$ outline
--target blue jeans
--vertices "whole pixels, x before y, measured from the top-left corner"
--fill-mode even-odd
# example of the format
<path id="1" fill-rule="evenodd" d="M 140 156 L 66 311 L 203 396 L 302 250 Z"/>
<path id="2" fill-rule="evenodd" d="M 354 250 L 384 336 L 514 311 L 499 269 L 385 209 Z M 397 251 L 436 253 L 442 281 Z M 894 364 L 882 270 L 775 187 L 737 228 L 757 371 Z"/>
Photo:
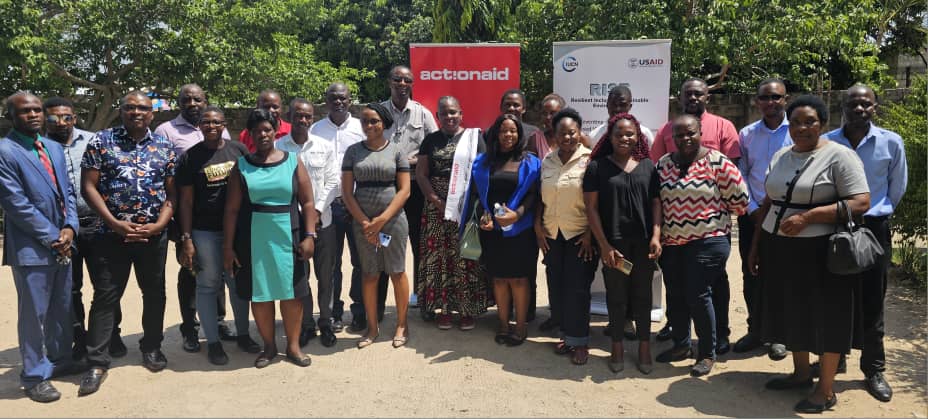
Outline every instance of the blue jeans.
<path id="1" fill-rule="evenodd" d="M 681 245 L 664 247 L 660 262 L 668 285 L 667 294 L 670 309 L 669 318 L 672 329 L 675 347 L 687 347 L 691 345 L 690 320 L 692 319 L 698 338 L 699 353 L 697 359 L 715 359 L 716 333 L 716 319 L 713 303 L 713 285 L 718 284 L 721 276 L 725 275 L 726 262 L 730 252 L 730 243 L 726 236 L 700 239 Z"/>
<path id="2" fill-rule="evenodd" d="M 232 308 L 237 332 L 237 336 L 249 336 L 248 301 L 241 299 L 235 291 L 234 277 L 223 272 L 223 259 L 222 252 L 223 232 L 217 231 L 192 230 L 192 240 L 196 250 L 196 307 L 200 322 L 208 343 L 214 343 L 219 342 L 218 322 L 218 309 L 217 296 L 224 285 L 229 287 L 229 298 Z"/>

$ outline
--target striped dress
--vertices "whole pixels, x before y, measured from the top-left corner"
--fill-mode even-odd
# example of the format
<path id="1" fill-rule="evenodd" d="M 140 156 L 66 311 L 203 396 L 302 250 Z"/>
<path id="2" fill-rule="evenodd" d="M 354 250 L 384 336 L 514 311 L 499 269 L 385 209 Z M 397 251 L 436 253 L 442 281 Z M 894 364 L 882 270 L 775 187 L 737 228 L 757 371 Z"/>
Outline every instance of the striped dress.
<path id="1" fill-rule="evenodd" d="M 738 168 L 732 161 L 716 150 L 710 150 L 705 156 L 694 161 L 684 175 L 667 153 L 658 162 L 658 169 L 663 217 L 661 236 L 662 244 L 666 246 L 682 245 L 694 240 L 729 235 L 731 228 L 731 217 L 745 214 L 749 200 L 747 187 Z"/>

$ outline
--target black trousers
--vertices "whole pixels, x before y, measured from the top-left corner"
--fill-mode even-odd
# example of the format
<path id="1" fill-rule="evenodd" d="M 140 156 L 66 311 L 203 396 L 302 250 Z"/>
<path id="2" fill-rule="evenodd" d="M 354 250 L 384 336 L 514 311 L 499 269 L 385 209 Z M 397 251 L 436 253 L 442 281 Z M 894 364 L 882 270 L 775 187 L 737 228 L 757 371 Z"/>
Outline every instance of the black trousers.
<path id="1" fill-rule="evenodd" d="M 731 332 L 729 318 L 730 292 L 730 282 L 728 277 L 727 270 L 723 266 L 722 274 L 716 279 L 712 285 L 712 301 L 715 312 L 716 328 L 716 335 L 717 341 L 728 338 Z M 731 234 L 729 233 L 726 237 L 730 246 L 731 242 Z"/>
<path id="2" fill-rule="evenodd" d="M 578 257 L 580 247 L 577 243 L 579 236 L 568 240 L 559 232 L 556 239 L 546 239 L 549 247 L 548 251 L 544 258 L 552 318 L 560 325 L 561 332 L 569 345 L 586 345 L 589 336 L 591 287 L 597 262 L 594 258 L 588 261 Z"/>
<path id="3" fill-rule="evenodd" d="M 752 218 L 748 215 L 743 215 L 738 218 L 739 233 L 739 252 L 741 259 L 741 267 L 743 279 L 743 296 L 748 312 L 747 322 L 749 334 L 759 336 L 760 332 L 760 324 L 759 303 L 761 298 L 760 291 L 759 277 L 752 274 L 749 267 L 748 262 L 751 247 L 753 243 L 754 235 L 756 224 Z"/>
<path id="4" fill-rule="evenodd" d="M 652 300 L 652 291 L 651 284 L 655 267 L 654 261 L 648 258 L 649 248 L 649 241 L 645 239 L 626 239 L 611 244 L 633 264 L 631 274 L 627 275 L 618 270 L 603 266 L 603 278 L 606 291 L 607 308 L 611 330 L 610 335 L 614 343 L 623 341 L 623 331 L 625 322 L 628 317 L 635 321 L 636 334 L 639 340 L 650 340 L 650 315 Z M 631 317 L 626 316 L 631 312 Z"/>
<path id="5" fill-rule="evenodd" d="M 884 318 L 885 298 L 887 287 L 887 272 L 892 257 L 891 228 L 888 215 L 881 217 L 864 217 L 864 225 L 871 230 L 884 250 L 884 255 L 872 268 L 861 274 L 861 290 L 858 294 L 863 322 L 863 347 L 860 362 L 861 371 L 867 376 L 885 371 L 885 351 L 883 342 L 884 332 Z"/>
<path id="6" fill-rule="evenodd" d="M 75 348 L 82 348 L 86 349 L 85 307 L 83 303 L 83 272 L 84 262 L 92 248 L 92 244 L 91 240 L 93 236 L 88 234 L 80 234 L 76 237 L 75 244 L 76 251 L 72 252 L 72 291 L 71 289 L 72 304 L 73 342 Z M 122 317 L 121 306 L 117 302 L 114 313 L 114 324 L 113 335 L 117 337 L 120 333 L 119 327 Z"/>
<path id="7" fill-rule="evenodd" d="M 181 320 L 180 330 L 183 335 L 198 333 L 198 328 L 199 324 L 196 315 L 196 278 L 186 267 L 180 267 L 177 277 L 177 288 L 179 307 L 181 316 Z M 223 323 L 226 313 L 226 300 L 225 287 L 220 287 L 217 293 L 217 304 L 218 322 Z M 179 261 L 182 251 L 181 243 L 176 243 L 176 251 Z"/>
<path id="8" fill-rule="evenodd" d="M 94 291 L 94 295 L 90 311 L 87 341 L 88 351 L 88 363 L 92 366 L 107 368 L 111 361 L 108 351 L 112 332 L 115 326 L 115 310 L 119 303 L 127 286 L 130 270 L 134 267 L 137 282 L 142 292 L 143 311 L 142 316 L 143 336 L 140 342 L 141 352 L 149 352 L 160 348 L 163 337 L 164 314 L 166 297 L 165 290 L 165 264 L 167 253 L 167 239 L 166 234 L 150 238 L 148 243 L 124 243 L 123 237 L 110 233 L 94 239 L 91 244 L 92 250 L 86 261 Z"/>
<path id="9" fill-rule="evenodd" d="M 425 200 L 422 192 L 417 183 L 414 179 L 411 183 L 411 191 L 410 196 L 404 205 L 404 211 L 407 219 L 409 239 L 413 256 L 413 270 L 411 274 L 413 281 L 412 293 L 419 289 L 419 280 L 416 275 L 420 261 L 420 256 L 419 247 L 421 235 L 421 220 L 423 213 Z M 413 167 L 413 176 L 415 172 L 415 167 Z"/>

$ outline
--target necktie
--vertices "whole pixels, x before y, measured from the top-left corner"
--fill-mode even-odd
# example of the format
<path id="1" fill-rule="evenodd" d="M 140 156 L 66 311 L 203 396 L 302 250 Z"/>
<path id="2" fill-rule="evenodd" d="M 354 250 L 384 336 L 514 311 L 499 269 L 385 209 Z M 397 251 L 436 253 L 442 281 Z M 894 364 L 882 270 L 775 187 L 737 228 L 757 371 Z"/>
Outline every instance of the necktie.
<path id="1" fill-rule="evenodd" d="M 51 162 L 47 154 L 41 141 L 37 139 L 34 143 L 39 158 L 50 177 L 53 183 L 53 184 L 57 186 L 57 179 Z"/>

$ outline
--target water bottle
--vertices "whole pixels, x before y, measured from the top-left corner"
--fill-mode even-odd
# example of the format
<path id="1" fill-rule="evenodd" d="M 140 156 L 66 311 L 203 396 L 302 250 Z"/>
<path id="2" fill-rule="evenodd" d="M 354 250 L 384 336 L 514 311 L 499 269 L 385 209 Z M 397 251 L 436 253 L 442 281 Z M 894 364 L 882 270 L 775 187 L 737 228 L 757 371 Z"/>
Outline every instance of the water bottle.
<path id="1" fill-rule="evenodd" d="M 494 213 L 496 217 L 500 217 L 504 215 L 505 215 L 505 211 L 503 207 L 500 203 L 495 203 L 494 206 Z M 513 226 L 509 225 L 505 227 L 501 226 L 502 231 L 507 231 L 511 230 Z"/>

